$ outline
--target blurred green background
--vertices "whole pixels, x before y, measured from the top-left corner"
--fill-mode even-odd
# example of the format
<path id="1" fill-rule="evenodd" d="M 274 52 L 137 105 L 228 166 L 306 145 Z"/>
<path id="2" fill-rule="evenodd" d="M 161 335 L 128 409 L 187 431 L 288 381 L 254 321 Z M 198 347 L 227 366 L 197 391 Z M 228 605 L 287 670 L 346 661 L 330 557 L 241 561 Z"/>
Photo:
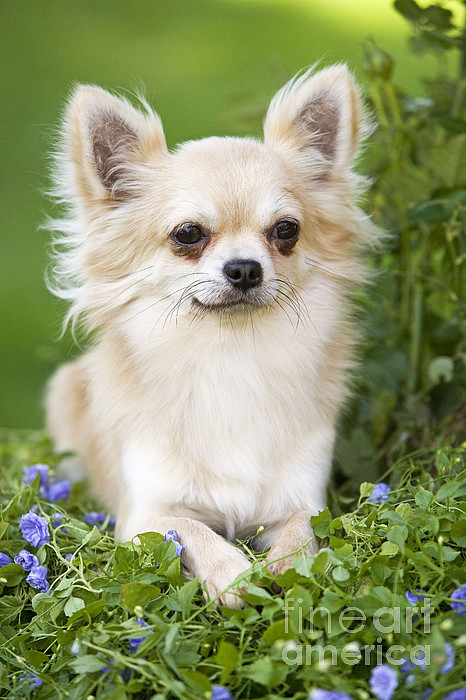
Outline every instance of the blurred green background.
<path id="1" fill-rule="evenodd" d="M 271 95 L 298 70 L 319 60 L 324 65 L 343 60 L 363 79 L 360 69 L 364 41 L 371 36 L 397 58 L 395 81 L 416 93 L 420 73 L 426 75 L 426 59 L 409 55 L 406 39 L 410 28 L 393 9 L 390 0 L 37 0 L 0 0 L 0 88 L 2 137 L 0 204 L 2 231 L 0 265 L 0 427 L 40 427 L 42 423 L 42 398 L 45 384 L 54 367 L 77 352 L 69 335 L 58 341 L 64 307 L 45 290 L 44 275 L 48 257 L 49 233 L 38 228 L 53 209 L 45 194 L 48 184 L 48 160 L 63 107 L 71 86 L 77 82 L 89 82 L 130 93 L 142 87 L 148 99 L 162 117 L 169 145 L 185 140 L 213 134 L 259 134 L 262 117 Z"/>

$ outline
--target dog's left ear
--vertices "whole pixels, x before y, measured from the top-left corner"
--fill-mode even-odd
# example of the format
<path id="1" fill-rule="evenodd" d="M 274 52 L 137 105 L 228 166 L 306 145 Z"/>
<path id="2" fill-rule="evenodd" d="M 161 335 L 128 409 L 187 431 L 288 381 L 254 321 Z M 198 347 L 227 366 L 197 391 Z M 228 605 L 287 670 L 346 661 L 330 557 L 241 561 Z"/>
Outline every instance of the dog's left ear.
<path id="1" fill-rule="evenodd" d="M 287 160 L 304 157 L 305 165 L 311 177 L 322 180 L 347 173 L 356 154 L 361 137 L 362 117 L 361 103 L 359 91 L 353 78 L 345 65 L 337 65 L 322 70 L 314 74 L 310 71 L 286 84 L 274 97 L 269 107 L 264 126 L 264 142 L 280 151 Z"/>

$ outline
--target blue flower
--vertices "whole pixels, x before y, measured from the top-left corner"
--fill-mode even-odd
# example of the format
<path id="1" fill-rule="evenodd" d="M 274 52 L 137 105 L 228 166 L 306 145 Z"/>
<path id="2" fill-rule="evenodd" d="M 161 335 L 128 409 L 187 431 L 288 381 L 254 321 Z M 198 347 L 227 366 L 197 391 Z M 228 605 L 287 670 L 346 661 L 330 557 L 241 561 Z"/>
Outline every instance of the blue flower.
<path id="1" fill-rule="evenodd" d="M 14 559 L 14 563 L 21 565 L 25 571 L 29 571 L 33 568 L 39 566 L 39 562 L 36 556 L 27 550 L 23 549 L 19 553 Z"/>
<path id="2" fill-rule="evenodd" d="M 452 609 L 458 614 L 462 616 L 466 616 L 466 583 L 461 585 L 459 589 L 455 589 L 450 596 L 453 600 L 451 604 Z"/>
<path id="3" fill-rule="evenodd" d="M 391 492 L 390 487 L 386 484 L 382 482 L 375 485 L 371 495 L 369 498 L 369 502 L 374 503 L 385 503 L 388 499 Z"/>
<path id="4" fill-rule="evenodd" d="M 45 543 L 49 543 L 50 537 L 47 522 L 45 519 L 37 515 L 32 510 L 21 517 L 20 524 L 20 529 L 24 538 L 30 544 L 36 547 L 39 547 Z"/>
<path id="5" fill-rule="evenodd" d="M 60 527 L 65 520 L 66 520 L 66 516 L 61 513 L 57 512 L 55 512 L 51 517 L 51 525 L 56 528 Z M 61 530 L 62 534 L 67 532 L 66 528 L 62 527 L 61 526 Z"/>
<path id="6" fill-rule="evenodd" d="M 454 690 L 447 694 L 442 700 L 466 700 L 466 685 L 465 687 L 460 689 Z"/>
<path id="7" fill-rule="evenodd" d="M 32 568 L 29 574 L 26 579 L 30 586 L 43 592 L 47 592 L 49 588 L 49 584 L 47 580 L 47 568 L 44 566 L 37 566 Z"/>
<path id="8" fill-rule="evenodd" d="M 108 525 L 115 526 L 115 519 L 105 514 L 99 513 L 95 511 L 92 511 L 84 515 L 84 521 L 93 526 L 97 526 L 100 530 L 100 526 L 104 524 L 108 519 Z"/>
<path id="9" fill-rule="evenodd" d="M 8 564 L 12 563 L 12 559 L 6 554 L 2 552 L 0 552 L 0 567 L 2 567 Z"/>
<path id="10" fill-rule="evenodd" d="M 416 606 L 418 602 L 422 602 L 425 594 L 425 592 L 418 589 L 416 589 L 414 594 L 413 592 L 407 591 L 405 592 L 405 596 L 408 602 L 412 605 Z"/>
<path id="11" fill-rule="evenodd" d="M 391 700 L 394 692 L 398 685 L 398 680 L 396 672 L 389 666 L 385 664 L 379 665 L 372 669 L 371 675 L 369 683 L 372 693 L 380 700 Z"/>
<path id="12" fill-rule="evenodd" d="M 234 700 L 234 697 L 230 691 L 224 687 L 219 685 L 212 685 L 212 693 L 211 700 Z"/>
<path id="13" fill-rule="evenodd" d="M 69 498 L 71 491 L 71 483 L 67 480 L 61 480 L 50 484 L 45 491 L 44 495 L 46 499 L 52 502 L 57 501 L 61 499 L 65 500 Z"/>
<path id="14" fill-rule="evenodd" d="M 445 674 L 454 667 L 455 657 L 455 653 L 451 645 L 447 641 L 444 646 L 445 656 L 446 656 L 446 660 L 445 664 L 441 667 L 441 674 Z"/>
<path id="15" fill-rule="evenodd" d="M 164 536 L 165 541 L 170 541 L 174 542 L 176 547 L 175 556 L 180 556 L 183 551 L 185 551 L 185 547 L 180 544 L 178 534 L 176 530 L 169 530 Z"/>
<path id="16" fill-rule="evenodd" d="M 29 682 L 29 686 L 31 690 L 36 688 L 40 686 L 43 682 L 38 676 L 32 673 L 30 673 L 26 676 L 22 676 L 18 678 L 20 682 L 24 681 L 28 681 Z"/>
<path id="17" fill-rule="evenodd" d="M 49 480 L 48 469 L 49 469 L 48 465 L 42 464 L 35 464 L 35 465 L 23 468 L 24 476 L 21 484 L 31 484 L 35 479 L 38 473 L 40 475 L 39 480 L 39 489 L 42 490 L 46 489 L 49 485 L 50 481 Z"/>
<path id="18" fill-rule="evenodd" d="M 133 638 L 129 639 L 129 649 L 131 653 L 135 653 L 143 641 L 147 640 L 147 635 L 139 638 Z M 146 628 L 148 633 L 153 633 L 153 630 L 149 627 L 147 623 L 140 618 L 136 617 L 135 620 L 144 628 Z"/>
<path id="19" fill-rule="evenodd" d="M 343 692 L 335 691 L 330 691 L 322 689 L 316 689 L 311 692 L 310 696 L 310 700 L 353 700 L 352 697 Z"/>

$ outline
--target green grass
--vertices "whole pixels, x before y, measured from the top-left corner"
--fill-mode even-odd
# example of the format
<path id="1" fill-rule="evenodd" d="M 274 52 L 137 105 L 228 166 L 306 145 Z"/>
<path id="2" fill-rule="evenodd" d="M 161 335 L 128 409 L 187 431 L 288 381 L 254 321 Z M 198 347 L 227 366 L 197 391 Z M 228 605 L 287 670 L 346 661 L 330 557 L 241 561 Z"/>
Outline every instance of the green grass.
<path id="1" fill-rule="evenodd" d="M 109 527 L 100 530 L 84 522 L 84 515 L 97 507 L 78 483 L 68 500 L 51 503 L 38 493 L 38 482 L 22 486 L 23 466 L 39 461 L 55 464 L 45 437 L 36 433 L 9 438 L 2 451 L 0 550 L 12 558 L 26 547 L 47 567 L 50 592 L 42 593 L 31 587 L 21 566 L 13 563 L 0 568 L 0 698 L 33 697 L 38 700 L 61 698 L 210 699 L 212 684 L 227 687 L 236 699 L 306 699 L 314 688 L 342 691 L 355 700 L 372 700 L 369 682 L 373 668 L 379 663 L 392 666 L 398 685 L 392 700 L 414 700 L 432 689 L 431 700 L 439 700 L 464 685 L 466 677 L 466 618 L 451 608 L 451 593 L 466 583 L 466 488 L 465 449 L 439 451 L 403 458 L 386 478 L 392 489 L 386 503 L 369 503 L 373 484 L 362 484 L 359 498 L 345 499 L 332 492 L 332 514 L 327 508 L 312 523 L 323 543 L 317 556 L 296 558 L 294 568 L 273 580 L 265 564 L 253 555 L 246 543 L 239 544 L 251 558 L 244 609 L 217 608 L 203 598 L 198 582 L 183 578 L 174 545 L 153 532 L 142 536 L 140 545 L 116 542 Z M 47 522 L 51 541 L 38 549 L 27 544 L 19 528 L 20 517 L 35 507 Z M 396 662 L 402 658 L 417 660 L 416 649 L 426 655 L 426 664 L 406 673 Z M 422 591 L 423 600 L 415 611 L 404 593 Z M 455 662 L 446 670 L 448 644 Z M 35 676 L 43 682 L 32 691 L 28 689 Z M 60 526 L 53 525 L 58 511 L 64 517 Z M 152 631 L 144 630 L 136 618 L 142 619 Z M 272 583 L 282 586 L 281 593 L 273 589 Z M 128 640 L 143 639 L 139 647 Z"/>

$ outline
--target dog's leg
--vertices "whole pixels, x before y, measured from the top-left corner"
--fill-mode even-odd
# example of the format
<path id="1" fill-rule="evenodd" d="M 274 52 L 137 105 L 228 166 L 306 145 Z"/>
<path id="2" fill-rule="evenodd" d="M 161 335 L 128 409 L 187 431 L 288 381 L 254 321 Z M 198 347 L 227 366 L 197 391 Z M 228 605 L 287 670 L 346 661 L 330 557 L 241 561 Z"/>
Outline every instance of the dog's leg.
<path id="1" fill-rule="evenodd" d="M 273 574 L 280 574 L 292 567 L 295 552 L 306 555 L 311 554 L 315 554 L 318 550 L 316 540 L 310 522 L 310 518 L 313 513 L 309 511 L 300 511 L 289 518 L 275 542 L 272 546 L 268 554 L 267 559 L 271 562 L 269 567 Z"/>
<path id="2" fill-rule="evenodd" d="M 194 576 L 198 576 L 200 581 L 205 582 L 209 598 L 218 604 L 230 607 L 244 607 L 240 596 L 241 588 L 229 588 L 236 577 L 248 569 L 251 565 L 246 555 L 229 543 L 203 523 L 191 518 L 138 513 L 136 507 L 129 509 L 125 507 L 128 518 L 122 510 L 117 516 L 117 538 L 125 542 L 143 532 L 154 531 L 164 534 L 171 530 L 177 530 L 180 544 L 185 548 L 181 555 L 182 565 Z"/>

